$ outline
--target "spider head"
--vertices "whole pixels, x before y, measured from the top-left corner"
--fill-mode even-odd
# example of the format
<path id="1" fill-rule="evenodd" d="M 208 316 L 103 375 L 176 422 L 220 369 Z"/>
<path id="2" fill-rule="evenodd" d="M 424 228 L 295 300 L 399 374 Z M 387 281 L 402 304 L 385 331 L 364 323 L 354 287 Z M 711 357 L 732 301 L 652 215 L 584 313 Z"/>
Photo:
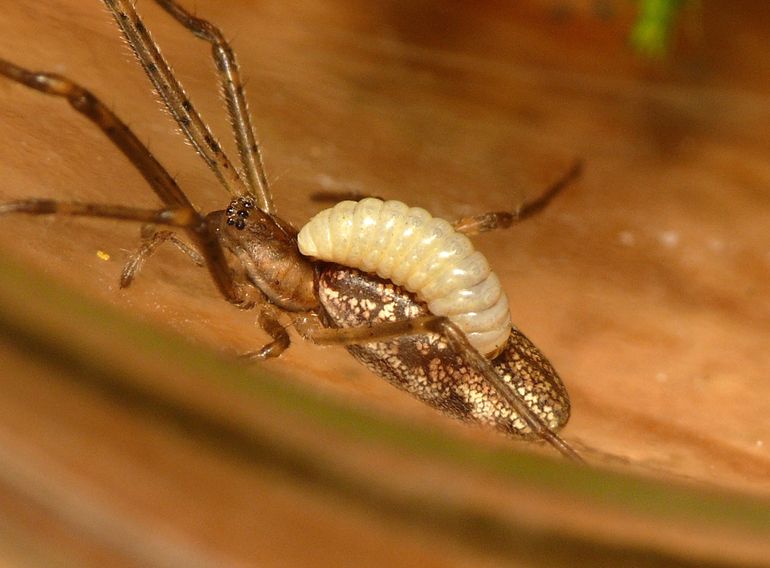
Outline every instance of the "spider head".
<path id="1" fill-rule="evenodd" d="M 254 198 L 250 196 L 240 196 L 232 199 L 226 209 L 213 212 L 207 215 L 207 223 L 213 228 L 218 238 L 224 247 L 234 252 L 238 250 L 249 250 L 256 254 L 259 249 L 266 251 L 280 251 L 282 255 L 285 248 L 296 248 L 295 236 L 296 232 L 287 225 L 280 219 L 264 212 L 258 207 Z"/>

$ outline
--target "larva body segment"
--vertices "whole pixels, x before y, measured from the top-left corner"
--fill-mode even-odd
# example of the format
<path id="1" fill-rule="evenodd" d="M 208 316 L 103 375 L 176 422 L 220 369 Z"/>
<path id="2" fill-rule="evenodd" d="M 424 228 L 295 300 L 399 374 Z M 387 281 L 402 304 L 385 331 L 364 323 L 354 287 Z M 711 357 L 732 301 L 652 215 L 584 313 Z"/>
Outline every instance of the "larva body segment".
<path id="1" fill-rule="evenodd" d="M 469 239 L 457 231 L 446 221 L 432 216 L 422 208 L 411 208 L 400 202 L 368 198 L 358 202 L 344 201 L 317 214 L 299 231 L 298 244 L 303 255 L 376 274 L 415 294 L 419 300 L 425 302 L 433 315 L 447 316 L 461 328 L 473 346 L 486 356 L 494 356 L 503 348 L 510 333 L 511 323 L 507 298 L 483 255 L 474 249 Z"/>

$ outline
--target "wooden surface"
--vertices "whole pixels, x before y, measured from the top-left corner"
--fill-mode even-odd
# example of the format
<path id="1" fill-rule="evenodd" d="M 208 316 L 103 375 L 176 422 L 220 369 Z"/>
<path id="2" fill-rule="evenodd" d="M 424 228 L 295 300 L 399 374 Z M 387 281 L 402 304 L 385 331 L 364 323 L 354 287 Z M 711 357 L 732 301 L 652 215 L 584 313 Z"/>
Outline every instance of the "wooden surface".
<path id="1" fill-rule="evenodd" d="M 681 44 L 668 64 L 644 65 L 627 52 L 624 43 L 630 16 L 625 3 L 609 3 L 615 14 L 597 13 L 593 2 L 461 3 L 196 1 L 198 12 L 222 26 L 238 50 L 278 207 L 297 226 L 322 206 L 307 199 L 317 189 L 349 190 L 407 201 L 447 218 L 513 207 L 557 178 L 577 156 L 587 164 L 583 179 L 540 217 L 509 231 L 476 238 L 509 292 L 515 323 L 547 353 L 569 386 L 574 415 L 563 434 L 593 465 L 770 497 L 770 160 L 770 55 L 766 48 L 770 15 L 763 2 L 737 2 L 725 13 L 708 4 L 686 21 Z M 0 446 L 3 461 L 44 474 L 82 489 L 83 518 L 108 518 L 120 534 L 122 515 L 98 509 L 106 493 L 116 508 L 155 520 L 116 548 L 142 541 L 149 556 L 122 554 L 66 533 L 50 514 L 25 507 L 9 487 L 0 486 L 1 513 L 16 521 L 0 531 L 0 557 L 13 565 L 51 565 L 65 557 L 75 565 L 148 565 L 148 557 L 172 565 L 286 565 L 353 565 L 377 560 L 383 565 L 494 565 L 494 561 L 367 516 L 360 511 L 325 518 L 323 500 L 298 498 L 295 488 L 257 479 L 244 466 L 212 458 L 183 437 L 162 436 L 153 424 L 63 378 L 52 362 L 42 362 L 26 347 L 6 338 L 2 351 Z M 228 355 L 251 350 L 265 342 L 251 315 L 221 301 L 205 274 L 172 249 L 159 252 L 129 291 L 116 288 L 122 263 L 137 242 L 138 228 L 108 221 L 14 218 L 0 219 L 1 250 L 84 294 Z M 224 207 L 228 198 L 158 108 L 146 82 L 98 1 L 53 0 L 45 3 L 3 2 L 0 56 L 31 68 L 61 72 L 89 87 L 122 116 L 159 157 L 203 211 Z M 3 133 L 0 198 L 47 197 L 150 206 L 157 201 L 120 154 L 66 104 L 0 80 L 0 128 Z M 265 366 L 337 400 L 440 429 L 491 447 L 509 442 L 446 420 L 366 372 L 341 350 L 317 348 L 297 340 L 286 356 Z M 207 51 L 146 0 L 139 7 L 196 102 L 224 139 L 228 135 Z M 71 557 L 41 549 L 31 528 L 59 544 Z M 258 494 L 261 516 L 247 505 Z"/>

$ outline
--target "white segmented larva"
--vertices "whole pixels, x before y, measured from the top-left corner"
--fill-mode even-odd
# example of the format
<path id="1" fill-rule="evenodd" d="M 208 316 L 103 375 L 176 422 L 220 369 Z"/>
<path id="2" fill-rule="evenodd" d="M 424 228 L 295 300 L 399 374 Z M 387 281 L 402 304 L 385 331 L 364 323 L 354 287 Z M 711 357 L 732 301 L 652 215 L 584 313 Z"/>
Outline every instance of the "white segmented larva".
<path id="1" fill-rule="evenodd" d="M 317 214 L 300 231 L 298 237 L 299 249 L 303 255 L 377 274 L 416 294 L 419 299 L 426 302 L 432 314 L 448 317 L 462 329 L 473 346 L 487 356 L 496 354 L 510 335 L 511 323 L 507 298 L 483 255 L 474 249 L 469 239 L 457 231 L 445 220 L 433 217 L 422 208 L 411 208 L 401 202 L 368 198 L 358 202 L 344 201 Z"/>

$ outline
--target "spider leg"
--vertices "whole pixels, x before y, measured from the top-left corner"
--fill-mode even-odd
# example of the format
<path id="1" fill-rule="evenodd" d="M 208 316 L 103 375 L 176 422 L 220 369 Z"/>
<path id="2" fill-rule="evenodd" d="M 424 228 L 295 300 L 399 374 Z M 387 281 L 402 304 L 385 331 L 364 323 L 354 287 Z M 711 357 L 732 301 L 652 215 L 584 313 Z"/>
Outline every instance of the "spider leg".
<path id="1" fill-rule="evenodd" d="M 165 59 L 136 11 L 132 0 L 104 0 L 105 5 L 112 13 L 127 42 L 140 62 L 168 110 L 197 152 L 215 174 L 224 187 L 234 196 L 244 196 L 250 194 L 242 179 L 225 154 L 220 144 L 193 105 Z"/>
<path id="2" fill-rule="evenodd" d="M 183 210 L 188 218 L 188 223 L 175 225 L 186 229 L 188 234 L 205 258 L 208 269 L 218 288 L 225 298 L 232 303 L 246 308 L 251 304 L 245 297 L 240 286 L 234 282 L 231 271 L 214 231 L 197 211 L 170 175 L 149 150 L 122 121 L 89 91 L 71 80 L 56 74 L 30 71 L 0 59 L 0 74 L 21 84 L 49 95 L 66 98 L 73 108 L 85 116 L 101 129 L 105 134 L 131 162 L 162 201 L 180 217 Z M 56 211 L 46 211 L 45 208 L 56 208 L 56 202 L 51 200 L 29 200 L 0 204 L 0 212 L 26 212 L 32 214 L 67 213 L 60 208 Z M 138 217 L 122 217 L 114 215 L 94 215 L 142 221 L 153 216 L 146 210 Z M 68 214 L 90 215 L 86 211 Z M 21 211 L 25 207 L 37 210 Z M 87 204 L 76 204 L 82 208 Z"/>
<path id="3" fill-rule="evenodd" d="M 495 370 L 490 361 L 474 348 L 460 328 L 446 317 L 430 315 L 418 318 L 376 324 L 371 326 L 347 328 L 327 328 L 315 327 L 308 317 L 298 322 L 297 328 L 305 338 L 318 344 L 351 344 L 375 342 L 401 336 L 434 333 L 441 335 L 453 349 L 464 355 L 466 360 L 481 374 L 498 395 L 508 403 L 536 436 L 548 443 L 566 457 L 578 463 L 585 462 L 572 447 L 546 425 L 543 421 L 503 380 Z"/>
<path id="4" fill-rule="evenodd" d="M 257 351 L 242 354 L 241 358 L 255 361 L 259 361 L 277 357 L 289 347 L 291 342 L 290 337 L 285 327 L 280 323 L 277 310 L 273 306 L 268 303 L 264 303 L 260 308 L 258 315 L 258 322 L 261 328 L 269 334 L 273 340 L 265 345 Z"/>
<path id="5" fill-rule="evenodd" d="M 355 201 L 359 201 L 370 197 L 383 200 L 383 199 L 375 195 L 368 194 L 357 190 L 322 190 L 311 193 L 309 197 L 310 201 L 321 203 L 336 203 L 347 200 Z"/>
<path id="6" fill-rule="evenodd" d="M 185 254 L 197 265 L 202 267 L 205 266 L 205 259 L 193 248 L 182 240 L 172 231 L 164 230 L 155 232 L 145 239 L 140 247 L 130 256 L 123 269 L 120 281 L 120 288 L 126 288 L 131 284 L 148 259 L 163 243 L 168 242 L 174 245 Z"/>
<path id="7" fill-rule="evenodd" d="M 219 29 L 208 21 L 194 16 L 174 0 L 155 0 L 158 4 L 197 37 L 210 43 L 219 78 L 237 145 L 243 171 L 249 188 L 256 198 L 260 209 L 269 214 L 276 214 L 264 167 L 260 150 L 244 93 L 244 88 L 237 61 L 233 50 Z"/>
<path id="8" fill-rule="evenodd" d="M 68 79 L 57 74 L 31 71 L 4 60 L 0 59 L 0 74 L 37 91 L 67 99 L 71 106 L 98 126 L 134 165 L 162 201 L 169 206 L 192 206 L 173 178 L 155 158 L 146 147 L 118 117 L 88 90 Z"/>
<path id="9" fill-rule="evenodd" d="M 184 208 L 148 209 L 116 205 L 60 201 L 49 199 L 26 199 L 0 203 L 0 215 L 15 213 L 34 215 L 78 216 L 116 219 L 158 224 L 168 226 L 188 228 L 198 222 L 197 213 L 193 210 Z"/>
<path id="10" fill-rule="evenodd" d="M 500 229 L 508 228 L 541 212 L 559 193 L 580 176 L 583 165 L 581 160 L 577 160 L 564 175 L 551 185 L 538 197 L 530 201 L 525 201 L 512 212 L 490 212 L 458 219 L 453 224 L 454 230 L 469 235 Z"/>
<path id="11" fill-rule="evenodd" d="M 433 327 L 435 332 L 441 334 L 454 348 L 463 353 L 473 365 L 496 391 L 498 395 L 506 400 L 535 435 L 548 443 L 566 457 L 577 463 L 585 463 L 581 456 L 565 441 L 548 427 L 536 413 L 511 389 L 507 385 L 497 373 L 489 360 L 476 350 L 469 342 L 465 335 L 459 327 L 448 319 L 443 317 L 438 317 L 427 325 Z"/>
<path id="12" fill-rule="evenodd" d="M 344 345 L 376 342 L 408 335 L 417 335 L 426 333 L 435 332 L 435 319 L 445 319 L 438 316 L 428 316 L 417 318 L 400 320 L 393 322 L 383 322 L 369 326 L 338 328 L 331 328 L 323 327 L 319 320 L 311 315 L 303 314 L 295 319 L 295 327 L 302 337 L 319 345 Z"/>

